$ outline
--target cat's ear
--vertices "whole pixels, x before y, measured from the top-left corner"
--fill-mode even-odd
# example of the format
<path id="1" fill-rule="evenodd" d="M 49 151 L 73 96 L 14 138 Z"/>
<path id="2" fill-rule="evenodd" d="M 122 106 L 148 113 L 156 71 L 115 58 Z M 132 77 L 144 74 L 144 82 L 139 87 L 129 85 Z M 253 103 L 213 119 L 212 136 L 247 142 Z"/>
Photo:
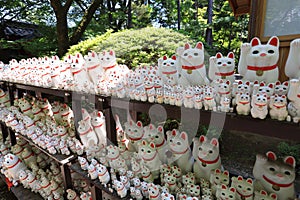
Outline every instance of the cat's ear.
<path id="1" fill-rule="evenodd" d="M 286 99 L 286 96 L 284 95 L 280 96 L 284 99 Z"/>
<path id="2" fill-rule="evenodd" d="M 219 51 L 216 55 L 217 60 L 218 59 L 223 57 L 223 56 Z"/>
<path id="3" fill-rule="evenodd" d="M 226 170 L 222 173 L 227 176 L 229 175 L 229 172 Z"/>
<path id="4" fill-rule="evenodd" d="M 273 193 L 271 193 L 270 196 L 271 198 L 276 200 L 277 198 L 277 194 Z"/>
<path id="5" fill-rule="evenodd" d="M 205 137 L 207 136 L 202 135 L 199 137 L 199 141 L 202 143 L 205 142 L 207 138 Z"/>
<path id="6" fill-rule="evenodd" d="M 221 187 L 221 189 L 227 189 L 227 186 L 224 184 L 222 184 Z"/>
<path id="7" fill-rule="evenodd" d="M 188 140 L 188 137 L 186 132 L 182 132 L 180 135 L 180 137 L 184 140 Z"/>
<path id="8" fill-rule="evenodd" d="M 281 85 L 281 82 L 280 81 L 276 81 L 275 85 L 278 86 L 276 85 Z"/>
<path id="9" fill-rule="evenodd" d="M 287 81 L 286 80 L 283 84 L 283 85 L 288 86 L 289 86 L 289 82 Z"/>
<path id="10" fill-rule="evenodd" d="M 284 158 L 284 161 L 285 163 L 291 165 L 294 169 L 296 165 L 296 163 L 295 158 L 292 156 L 288 156 Z"/>
<path id="11" fill-rule="evenodd" d="M 163 56 L 163 60 L 167 60 L 167 56 L 165 56 L 167 55 Z"/>
<path id="12" fill-rule="evenodd" d="M 273 160 L 277 160 L 277 157 L 275 153 L 271 151 L 268 151 L 266 154 L 269 159 Z"/>
<path id="13" fill-rule="evenodd" d="M 261 43 L 259 39 L 260 38 L 255 37 L 250 41 L 252 42 L 250 42 L 252 47 L 255 46 L 261 45 Z"/>
<path id="14" fill-rule="evenodd" d="M 238 176 L 237 179 L 238 180 L 240 181 L 244 179 L 243 178 L 242 176 Z"/>
<path id="15" fill-rule="evenodd" d="M 210 143 L 215 146 L 218 147 L 219 145 L 218 139 L 214 138 L 213 137 Z"/>
<path id="16" fill-rule="evenodd" d="M 113 50 L 110 50 L 109 53 L 109 55 L 113 56 L 115 53 Z"/>
<path id="17" fill-rule="evenodd" d="M 279 47 L 279 40 L 277 36 L 274 36 L 270 38 L 268 42 L 268 44 L 276 47 Z"/>
<path id="18" fill-rule="evenodd" d="M 235 193 L 236 191 L 237 190 L 233 187 L 230 187 L 230 191 Z"/>
<path id="19" fill-rule="evenodd" d="M 261 194 L 266 196 L 267 194 L 268 193 L 264 190 L 261 190 L 260 193 Z"/>
<path id="20" fill-rule="evenodd" d="M 273 88 L 274 87 L 273 83 L 269 83 L 268 86 L 269 88 Z"/>
<path id="21" fill-rule="evenodd" d="M 158 132 L 163 133 L 163 126 L 158 126 L 157 128 Z"/>
<path id="22" fill-rule="evenodd" d="M 249 178 L 245 181 L 251 184 L 252 185 L 253 184 L 253 180 L 250 178 Z"/>
<path id="23" fill-rule="evenodd" d="M 232 84 L 231 83 L 230 80 L 227 80 L 226 83 L 228 85 Z"/>
<path id="24" fill-rule="evenodd" d="M 171 58 L 174 60 L 176 60 L 176 56 L 174 54 Z"/>
<path id="25" fill-rule="evenodd" d="M 217 168 L 216 170 L 215 168 L 215 173 L 218 174 L 222 173 L 221 172 L 221 170 Z"/>
<path id="26" fill-rule="evenodd" d="M 266 83 L 262 82 L 260 83 L 260 87 L 265 86 L 265 84 Z"/>
<path id="27" fill-rule="evenodd" d="M 145 145 L 143 146 L 147 145 L 147 141 L 146 140 L 142 140 L 142 145 Z"/>
<path id="28" fill-rule="evenodd" d="M 203 48 L 203 43 L 202 42 L 198 42 L 196 45 L 196 48 L 202 50 Z"/>
<path id="29" fill-rule="evenodd" d="M 141 120 L 140 122 L 139 120 L 136 124 L 137 126 L 141 128 L 142 127 L 143 127 Z"/>
<path id="30" fill-rule="evenodd" d="M 176 136 L 177 134 L 177 133 L 176 129 L 173 129 L 172 132 L 172 136 Z"/>
<path id="31" fill-rule="evenodd" d="M 185 50 L 190 49 L 190 44 L 188 43 L 186 43 L 184 47 Z"/>
<path id="32" fill-rule="evenodd" d="M 152 142 L 150 142 L 149 146 L 153 149 L 155 149 L 155 144 Z"/>
<path id="33" fill-rule="evenodd" d="M 233 52 L 229 52 L 227 56 L 229 58 L 234 59 L 234 53 Z"/>

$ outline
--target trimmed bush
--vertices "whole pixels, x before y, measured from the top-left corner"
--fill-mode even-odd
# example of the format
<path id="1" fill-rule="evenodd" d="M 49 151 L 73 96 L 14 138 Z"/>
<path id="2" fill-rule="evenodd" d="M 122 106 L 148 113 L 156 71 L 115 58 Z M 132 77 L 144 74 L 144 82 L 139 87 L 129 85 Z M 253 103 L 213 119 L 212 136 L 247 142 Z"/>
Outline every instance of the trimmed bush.
<path id="1" fill-rule="evenodd" d="M 170 56 L 176 53 L 177 47 L 182 46 L 188 41 L 191 45 L 196 45 L 196 41 L 194 41 L 189 37 L 169 29 L 161 28 L 148 27 L 136 30 L 131 29 L 118 32 L 114 33 L 109 32 L 95 38 L 87 40 L 82 42 L 77 45 L 71 47 L 68 54 L 72 54 L 76 52 L 80 52 L 86 54 L 89 50 L 93 50 L 97 52 L 101 52 L 104 50 L 114 50 L 118 59 L 118 63 L 127 65 L 130 69 L 140 65 L 156 65 L 158 59 L 164 55 Z"/>

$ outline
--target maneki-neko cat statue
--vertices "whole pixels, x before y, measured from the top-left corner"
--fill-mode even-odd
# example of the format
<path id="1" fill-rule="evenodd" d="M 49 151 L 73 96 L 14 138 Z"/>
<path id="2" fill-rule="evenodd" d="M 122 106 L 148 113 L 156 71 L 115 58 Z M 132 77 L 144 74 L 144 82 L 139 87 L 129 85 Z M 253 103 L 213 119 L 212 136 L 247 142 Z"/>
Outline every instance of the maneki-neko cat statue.
<path id="1" fill-rule="evenodd" d="M 299 79 L 300 77 L 300 38 L 293 40 L 290 45 L 290 50 L 287 61 L 285 67 L 285 74 L 291 79 Z"/>
<path id="2" fill-rule="evenodd" d="M 178 60 L 178 69 L 179 75 L 178 84 L 182 85 L 185 87 L 192 85 L 202 85 L 209 84 L 209 81 L 207 77 L 206 70 L 204 62 L 204 46 L 202 42 L 198 42 L 194 48 L 192 48 L 190 44 L 186 43 L 184 47 L 181 47 L 177 48 Z"/>
<path id="3" fill-rule="evenodd" d="M 261 44 L 261 41 L 256 37 L 252 39 L 250 43 L 246 43 L 242 44 L 241 49 L 241 53 L 239 62 L 238 67 L 238 71 L 244 78 L 244 79 L 252 82 L 257 81 L 263 81 L 266 83 L 274 83 L 278 80 L 279 74 L 278 65 L 277 67 L 277 62 L 279 58 L 279 41 L 278 37 L 274 36 L 269 39 L 268 44 Z"/>

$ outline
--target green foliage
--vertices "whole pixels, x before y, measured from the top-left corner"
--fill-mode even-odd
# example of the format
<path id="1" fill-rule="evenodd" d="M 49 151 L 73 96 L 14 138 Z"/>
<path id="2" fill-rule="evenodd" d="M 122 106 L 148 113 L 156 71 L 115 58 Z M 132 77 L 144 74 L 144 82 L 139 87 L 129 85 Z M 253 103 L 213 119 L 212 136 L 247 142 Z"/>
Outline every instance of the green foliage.
<path id="1" fill-rule="evenodd" d="M 96 38 L 87 40 L 79 43 L 79 44 L 71 47 L 68 54 L 72 54 L 76 52 L 80 52 L 86 54 L 90 50 L 95 50 L 96 52 L 100 52 L 104 50 L 113 50 L 116 52 L 117 60 L 119 64 L 126 64 L 129 68 L 135 67 L 142 64 L 151 65 L 156 65 L 157 59 L 165 55 L 172 56 L 175 52 L 177 47 L 182 46 L 187 42 L 188 42 L 194 45 L 196 43 L 187 36 L 168 29 L 160 28 L 148 27 L 143 29 L 133 30 L 135 29 L 126 30 L 115 33 L 109 32 L 103 35 L 97 36 Z"/>
<path id="2" fill-rule="evenodd" d="M 108 30 L 106 33 L 95 37 L 91 37 L 90 39 L 85 40 L 81 42 L 76 45 L 71 46 L 67 53 L 73 55 L 78 52 L 83 54 L 84 55 L 88 53 L 88 51 L 92 50 L 98 45 L 108 38 L 111 35 L 112 31 L 113 30 Z"/>
<path id="3" fill-rule="evenodd" d="M 292 145 L 289 144 L 285 142 L 280 142 L 278 146 L 277 147 L 279 151 L 280 155 L 278 155 L 282 157 L 287 156 L 292 156 L 296 159 L 296 163 L 297 162 L 299 166 L 300 164 L 300 144 Z"/>

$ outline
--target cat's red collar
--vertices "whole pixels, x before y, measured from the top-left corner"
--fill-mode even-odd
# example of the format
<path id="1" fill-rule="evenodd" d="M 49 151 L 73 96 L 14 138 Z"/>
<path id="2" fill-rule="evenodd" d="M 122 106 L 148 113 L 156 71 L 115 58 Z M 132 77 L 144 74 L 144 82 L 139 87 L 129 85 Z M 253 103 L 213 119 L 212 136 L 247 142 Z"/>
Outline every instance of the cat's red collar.
<path id="1" fill-rule="evenodd" d="M 21 162 L 21 160 L 19 158 L 16 163 L 12 165 L 7 167 L 9 169 L 14 168 L 17 164 Z"/>
<path id="2" fill-rule="evenodd" d="M 92 66 L 87 68 L 88 71 L 94 69 L 95 69 L 101 65 L 99 64 Z"/>
<path id="3" fill-rule="evenodd" d="M 219 72 L 215 72 L 215 75 L 220 76 L 230 76 L 234 74 L 234 71 L 230 72 L 224 73 Z"/>
<path id="4" fill-rule="evenodd" d="M 278 106 L 277 105 L 273 105 L 275 108 L 280 109 L 286 107 L 286 105 L 282 105 Z"/>
<path id="5" fill-rule="evenodd" d="M 283 184 L 277 183 L 268 178 L 264 175 L 263 174 L 263 179 L 269 183 L 276 186 L 281 187 L 289 187 L 293 185 L 293 182 L 287 184 Z"/>
<path id="6" fill-rule="evenodd" d="M 155 145 L 157 149 L 158 148 L 164 145 L 165 141 L 164 139 L 160 144 L 157 144 Z"/>
<path id="7" fill-rule="evenodd" d="M 194 66 L 186 66 L 184 65 L 183 64 L 182 69 L 189 70 L 194 70 L 202 68 L 204 65 L 204 63 L 202 63 L 202 64 Z"/>
<path id="8" fill-rule="evenodd" d="M 169 74 L 174 74 L 178 71 L 176 69 L 175 71 L 171 71 L 169 72 L 163 71 L 162 74 L 171 75 Z"/>
<path id="9" fill-rule="evenodd" d="M 250 195 L 245 195 L 241 194 L 238 190 L 237 192 L 242 198 L 243 199 L 248 198 L 254 195 L 252 194 L 254 193 L 248 194 Z"/>
<path id="10" fill-rule="evenodd" d="M 240 104 L 245 105 L 251 103 L 249 101 L 245 102 L 247 101 L 239 101 Z"/>
<path id="11" fill-rule="evenodd" d="M 182 152 L 178 152 L 174 150 L 171 148 L 170 149 L 171 151 L 176 154 L 184 154 L 190 149 L 188 148 Z"/>
<path id="12" fill-rule="evenodd" d="M 247 69 L 249 70 L 256 71 L 260 71 L 258 70 L 263 71 L 267 71 L 275 69 L 277 66 L 277 64 L 270 66 L 249 66 L 248 64 Z"/>
<path id="13" fill-rule="evenodd" d="M 117 65 L 116 64 L 111 66 L 105 67 L 103 67 L 104 69 L 105 70 L 113 68 Z"/>
<path id="14" fill-rule="evenodd" d="M 157 150 L 154 155 L 152 156 L 154 157 L 148 158 L 144 158 L 143 156 L 143 160 L 147 161 L 151 161 L 154 160 L 157 155 Z"/>
<path id="15" fill-rule="evenodd" d="M 220 157 L 219 155 L 215 160 L 213 160 L 209 161 L 211 160 L 205 160 L 201 158 L 198 156 L 198 160 L 202 162 L 202 163 L 209 164 L 213 164 L 218 162 Z"/>

